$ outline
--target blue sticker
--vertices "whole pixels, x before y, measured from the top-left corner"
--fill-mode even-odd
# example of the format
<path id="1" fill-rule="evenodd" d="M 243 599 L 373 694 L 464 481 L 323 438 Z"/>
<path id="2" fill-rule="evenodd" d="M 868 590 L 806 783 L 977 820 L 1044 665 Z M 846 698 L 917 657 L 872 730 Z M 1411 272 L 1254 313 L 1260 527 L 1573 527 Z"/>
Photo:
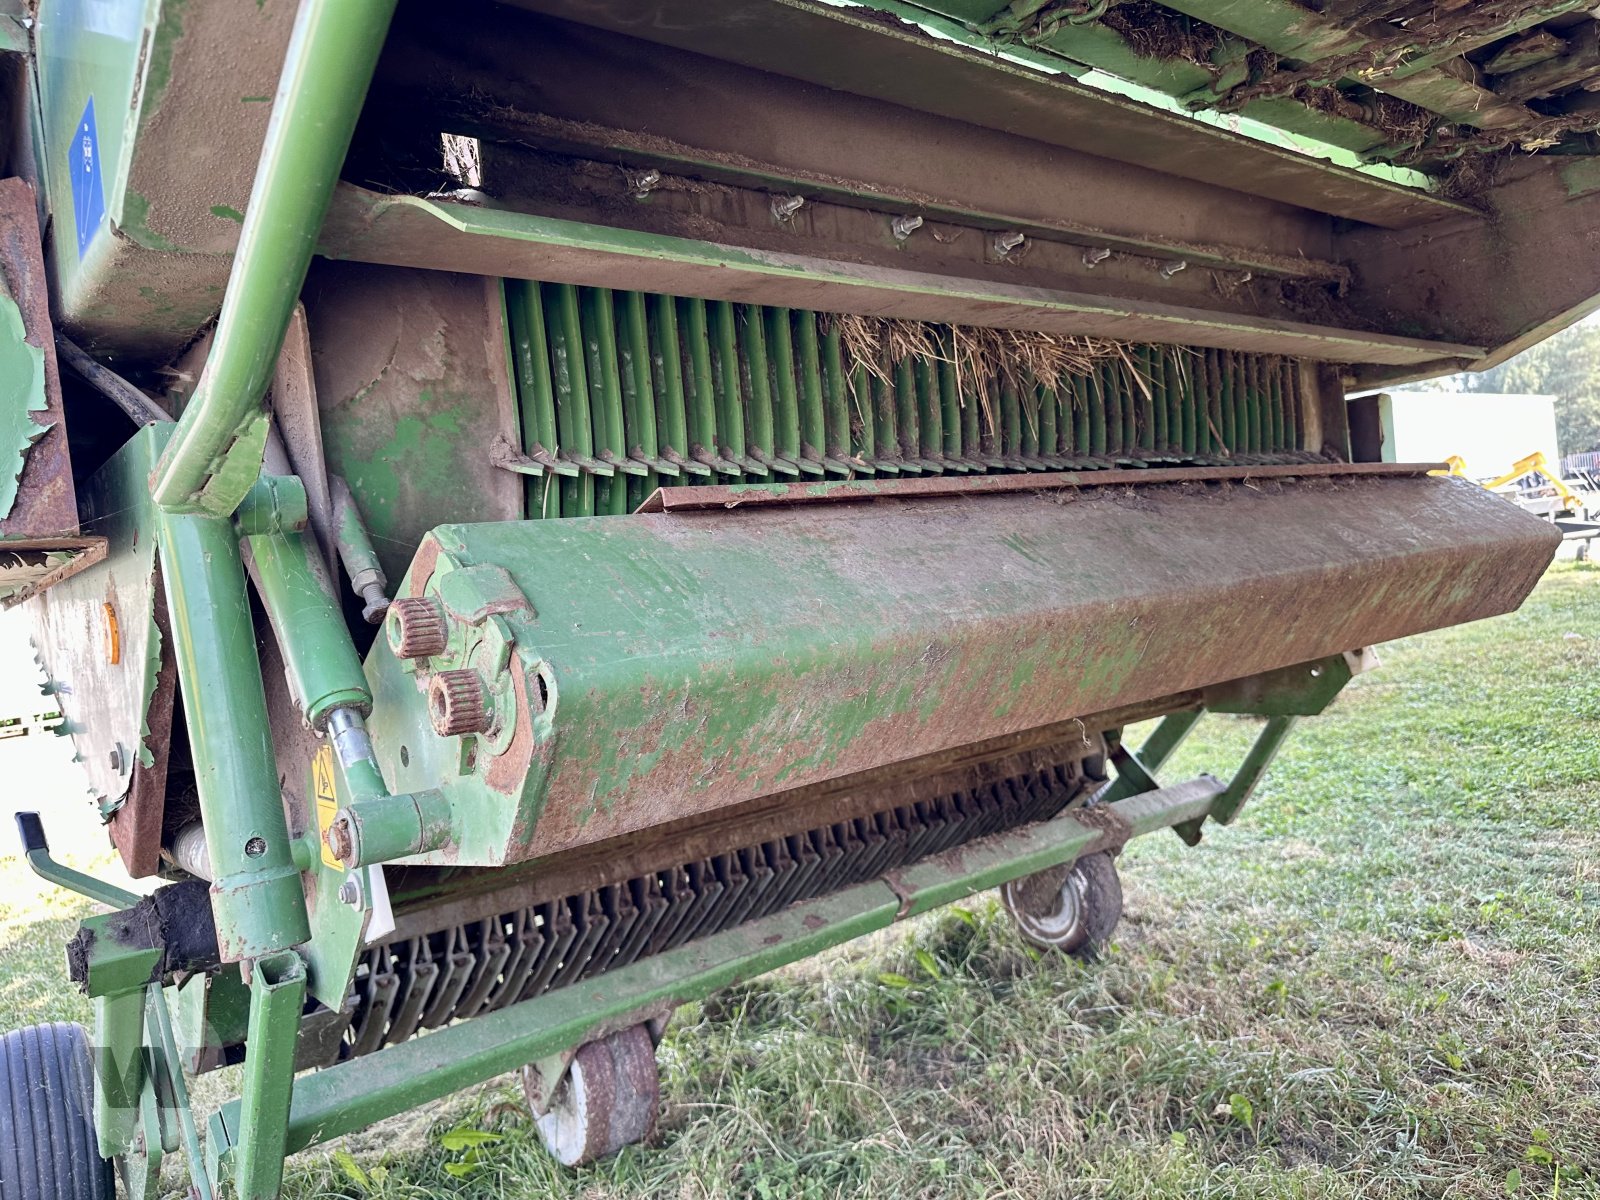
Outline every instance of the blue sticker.
<path id="1" fill-rule="evenodd" d="M 69 170 L 80 261 L 99 230 L 105 215 L 104 191 L 102 186 L 93 98 L 91 94 L 69 148 Z"/>

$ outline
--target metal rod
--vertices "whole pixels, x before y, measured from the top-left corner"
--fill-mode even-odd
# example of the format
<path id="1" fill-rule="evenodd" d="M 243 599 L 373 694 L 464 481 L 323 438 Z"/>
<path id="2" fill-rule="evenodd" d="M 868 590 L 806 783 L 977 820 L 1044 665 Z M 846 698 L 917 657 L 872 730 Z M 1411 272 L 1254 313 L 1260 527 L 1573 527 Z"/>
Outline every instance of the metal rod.
<path id="1" fill-rule="evenodd" d="M 350 633 L 337 603 L 311 565 L 305 534 L 286 531 L 251 535 L 244 540 L 254 566 L 259 593 L 277 639 L 294 699 L 313 730 L 321 732 L 331 709 L 345 706 L 370 711 L 372 700 Z"/>
<path id="2" fill-rule="evenodd" d="M 158 506 L 173 511 L 206 511 L 218 516 L 230 514 L 244 493 L 200 496 L 240 431 L 259 413 L 397 0 L 301 0 L 209 357 L 195 393 L 152 476 L 152 494 Z"/>
<path id="3" fill-rule="evenodd" d="M 174 419 L 161 405 L 144 394 L 142 390 L 98 362 L 58 330 L 54 336 L 58 355 L 84 380 L 123 411 L 135 424 L 141 426 L 158 423 L 171 423 Z"/>
<path id="4" fill-rule="evenodd" d="M 148 987 L 148 1005 L 163 1065 L 171 1087 L 195 1200 L 213 1200 L 213 1185 L 206 1168 L 163 988 L 159 981 Z"/>
<path id="5" fill-rule="evenodd" d="M 39 815 L 35 812 L 19 812 L 14 815 L 26 861 L 35 873 L 50 882 L 116 909 L 130 908 L 141 902 L 141 896 L 65 866 L 50 857 L 48 842 Z"/>
<path id="6" fill-rule="evenodd" d="M 166 512 L 159 518 L 160 554 L 180 684 L 210 862 L 215 876 L 212 899 L 223 961 L 238 961 L 298 944 L 310 937 L 304 898 L 293 857 L 280 790 L 251 615 L 239 552 L 231 522 Z"/>

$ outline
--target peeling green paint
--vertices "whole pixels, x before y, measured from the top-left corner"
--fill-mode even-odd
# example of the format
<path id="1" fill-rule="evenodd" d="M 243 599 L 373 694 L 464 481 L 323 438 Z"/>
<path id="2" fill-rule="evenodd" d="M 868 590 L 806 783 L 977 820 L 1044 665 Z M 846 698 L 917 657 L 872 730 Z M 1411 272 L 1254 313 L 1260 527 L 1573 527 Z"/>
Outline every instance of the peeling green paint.
<path id="1" fill-rule="evenodd" d="M 28 450 L 52 426 L 34 421 L 33 414 L 47 409 L 43 351 L 27 342 L 25 324 L 20 309 L 9 296 L 0 295 L 0 518 L 8 517 L 16 501 L 18 486 Z"/>

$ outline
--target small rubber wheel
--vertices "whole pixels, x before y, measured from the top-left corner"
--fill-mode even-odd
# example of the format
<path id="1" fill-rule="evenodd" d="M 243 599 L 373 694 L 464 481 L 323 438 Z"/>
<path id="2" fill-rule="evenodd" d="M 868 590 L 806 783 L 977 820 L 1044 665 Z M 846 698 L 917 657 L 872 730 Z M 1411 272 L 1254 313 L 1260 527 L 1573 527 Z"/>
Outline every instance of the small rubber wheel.
<path id="1" fill-rule="evenodd" d="M 1035 946 L 1064 953 L 1087 960 L 1094 960 L 1109 942 L 1123 912 L 1122 888 L 1112 857 L 1105 853 L 1094 853 L 1074 862 L 1003 884 L 1000 898 L 1026 941 Z"/>
<path id="2" fill-rule="evenodd" d="M 112 1200 L 115 1194 L 112 1161 L 100 1157 L 93 1121 L 93 1073 L 86 1031 L 78 1024 L 58 1023 L 26 1027 L 0 1037 L 0 1101 L 5 1116 L 0 1117 L 0 1200 Z"/>
<path id="3" fill-rule="evenodd" d="M 579 1048 L 562 1083 L 558 1086 L 548 1110 L 536 1124 L 549 1154 L 565 1166 L 589 1164 L 649 1137 L 654 1130 L 659 1104 L 659 1076 L 653 1040 L 646 1025 L 637 1025 Z"/>

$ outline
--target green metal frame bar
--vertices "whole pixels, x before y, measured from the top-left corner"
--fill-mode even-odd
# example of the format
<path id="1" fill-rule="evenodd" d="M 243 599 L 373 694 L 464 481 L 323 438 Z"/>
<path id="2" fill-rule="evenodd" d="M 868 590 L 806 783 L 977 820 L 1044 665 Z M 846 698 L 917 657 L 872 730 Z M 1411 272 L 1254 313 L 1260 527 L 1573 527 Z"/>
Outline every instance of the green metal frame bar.
<path id="1" fill-rule="evenodd" d="M 305 963 L 294 951 L 258 958 L 253 967 L 244 1084 L 239 1105 L 239 1140 L 231 1151 L 236 1195 L 242 1200 L 274 1200 L 281 1186 L 289 1110 L 294 1081 L 292 1064 L 307 984 Z"/>
<path id="2" fill-rule="evenodd" d="M 851 887 L 611 972 L 593 983 L 562 990 L 299 1079 L 289 1108 L 286 1147 L 289 1153 L 336 1138 L 584 1042 L 597 1031 L 653 1006 L 682 1003 L 937 907 L 1006 881 L 1179 822 L 1203 819 L 1224 789 L 1217 780 L 1199 779 L 1104 806 L 1094 824 L 1069 813 L 1035 826 L 986 839 L 908 867 L 888 878 Z M 224 1147 L 235 1132 L 252 1128 L 238 1101 L 225 1105 L 212 1124 L 212 1140 Z"/>
<path id="3" fill-rule="evenodd" d="M 152 495 L 163 509 L 223 516 L 232 512 L 244 495 L 238 484 L 217 487 L 218 459 L 250 451 L 259 469 L 259 449 L 235 444 L 260 415 L 262 403 L 397 0 L 301 0 L 210 354 L 194 396 L 152 476 Z M 255 479 L 256 469 L 245 472 L 244 488 Z"/>
<path id="4" fill-rule="evenodd" d="M 190 738 L 206 840 L 215 882 L 212 894 L 219 946 L 225 961 L 248 959 L 301 944 L 311 935 L 283 807 L 251 614 L 239 550 L 231 523 L 196 516 L 161 513 L 160 554 L 183 706 Z"/>

